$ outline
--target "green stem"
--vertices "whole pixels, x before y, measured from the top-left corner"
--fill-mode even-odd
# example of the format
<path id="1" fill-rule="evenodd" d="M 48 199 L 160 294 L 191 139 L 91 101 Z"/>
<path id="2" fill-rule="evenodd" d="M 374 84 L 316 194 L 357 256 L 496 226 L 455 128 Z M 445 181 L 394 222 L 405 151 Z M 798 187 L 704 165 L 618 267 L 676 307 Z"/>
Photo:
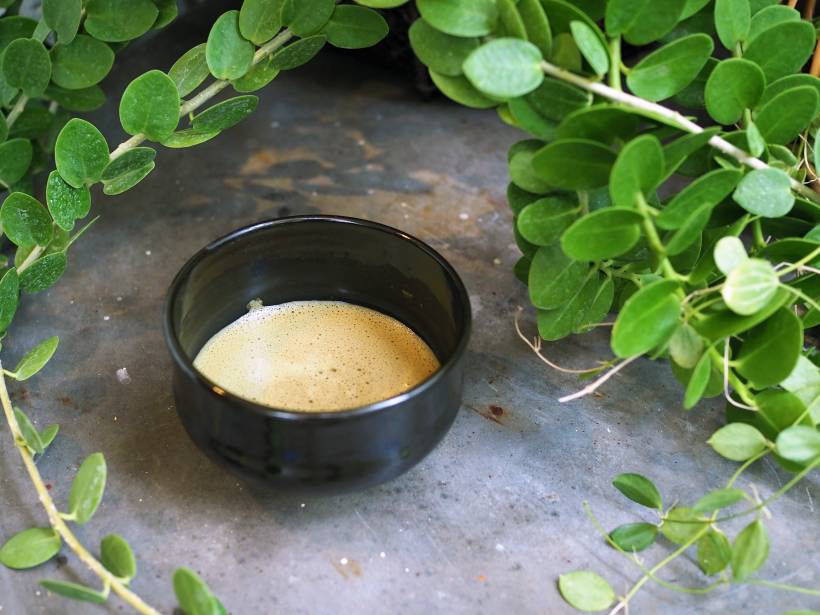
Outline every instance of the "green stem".
<path id="1" fill-rule="evenodd" d="M 728 369 L 728 380 L 732 387 L 738 394 L 746 405 L 757 408 L 753 395 L 747 386 L 735 375 L 731 369 Z M 724 369 L 724 356 L 713 346 L 708 349 L 714 365 L 719 368 L 722 374 Z"/>
<path id="2" fill-rule="evenodd" d="M 764 236 L 762 232 L 762 227 L 761 220 L 758 218 L 754 220 L 752 227 L 753 232 L 753 236 L 756 247 L 761 249 L 766 247 L 767 244 Z"/>
<path id="3" fill-rule="evenodd" d="M 820 246 L 801 259 L 797 261 L 778 271 L 778 274 L 782 276 L 782 275 L 798 269 L 804 265 L 810 262 L 819 256 L 820 256 Z"/>
<path id="4" fill-rule="evenodd" d="M 608 76 L 609 86 L 618 91 L 622 91 L 621 76 L 621 41 L 620 37 L 615 37 L 610 40 L 609 46 L 610 62 L 610 68 Z"/>
<path id="5" fill-rule="evenodd" d="M 745 461 L 735 472 L 731 477 L 727 483 L 726 488 L 731 488 L 743 472 L 755 462 L 765 456 L 769 453 L 768 448 Z"/>
<path id="6" fill-rule="evenodd" d="M 29 99 L 29 97 L 21 93 L 18 98 L 15 104 L 10 111 L 6 119 L 6 123 L 8 128 L 10 129 L 19 116 L 23 111 Z"/>
<path id="7" fill-rule="evenodd" d="M 798 289 L 787 285 L 781 284 L 781 287 L 799 298 L 816 310 L 820 311 L 820 304 L 804 293 Z"/>
<path id="8" fill-rule="evenodd" d="M 762 579 L 752 579 L 743 582 L 750 584 L 759 585 L 808 595 L 815 596 L 820 596 L 820 590 L 791 585 L 789 584 L 780 583 L 769 581 Z"/>

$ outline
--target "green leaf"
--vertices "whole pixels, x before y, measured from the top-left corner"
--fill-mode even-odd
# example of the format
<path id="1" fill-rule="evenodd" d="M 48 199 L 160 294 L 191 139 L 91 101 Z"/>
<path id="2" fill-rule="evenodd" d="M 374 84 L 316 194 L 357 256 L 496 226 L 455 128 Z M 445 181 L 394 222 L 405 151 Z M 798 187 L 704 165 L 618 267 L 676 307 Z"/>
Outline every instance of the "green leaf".
<path id="1" fill-rule="evenodd" d="M 615 153 L 600 143 L 583 139 L 562 139 L 549 144 L 537 152 L 533 157 L 532 162 L 535 169 L 546 182 L 556 187 L 572 190 L 585 190 L 599 187 L 608 184 L 610 170 L 615 161 Z"/>
<path id="2" fill-rule="evenodd" d="M 21 89 L 28 97 L 38 97 L 44 92 L 51 78 L 51 61 L 47 51 L 41 42 L 33 39 L 16 39 L 9 44 L 2 56 L 2 74 L 9 86 Z"/>
<path id="3" fill-rule="evenodd" d="M 83 585 L 74 583 L 54 580 L 41 580 L 40 585 L 46 589 L 54 593 L 74 600 L 99 604 L 105 603 L 107 599 L 107 595 L 98 591 Z"/>
<path id="4" fill-rule="evenodd" d="M 311 60 L 322 48 L 326 41 L 326 37 L 320 34 L 302 39 L 290 44 L 276 52 L 272 57 L 273 66 L 279 70 L 289 70 L 303 65 Z"/>
<path id="5" fill-rule="evenodd" d="M 627 552 L 637 552 L 645 549 L 654 543 L 658 530 L 657 525 L 641 522 L 639 523 L 631 523 L 622 525 L 614 529 L 609 535 L 610 539 L 621 549 Z"/>
<path id="6" fill-rule="evenodd" d="M 518 11 L 515 0 L 495 0 L 499 15 L 499 19 L 496 30 L 497 35 L 527 40 L 526 29 L 521 16 Z"/>
<path id="7" fill-rule="evenodd" d="M 143 134 L 150 140 L 161 141 L 173 133 L 179 121 L 180 99 L 175 83 L 164 73 L 158 70 L 151 70 L 133 80 L 126 88 L 120 101 L 119 116 L 124 130 L 131 135 Z"/>
<path id="8" fill-rule="evenodd" d="M 614 602 L 616 597 L 614 591 L 607 581 L 597 574 L 589 571 L 575 571 L 559 576 L 558 584 L 560 592 L 565 601 L 578 610 L 590 612 L 607 609 Z"/>
<path id="9" fill-rule="evenodd" d="M 33 150 L 30 142 L 25 139 L 18 138 L 12 139 L 0 144 L 0 181 L 7 187 L 13 185 L 23 177 L 31 164 Z"/>
<path id="10" fill-rule="evenodd" d="M 135 147 L 125 152 L 121 155 L 110 162 L 103 171 L 101 177 L 103 181 L 115 179 L 123 175 L 138 169 L 153 161 L 156 155 L 156 151 L 149 147 Z"/>
<path id="11" fill-rule="evenodd" d="M 46 108 L 33 106 L 29 106 L 19 115 L 16 121 L 9 131 L 8 135 L 12 137 L 17 137 L 29 139 L 36 139 L 43 136 L 48 130 L 54 117 Z M 0 118 L 0 136 L 2 136 L 4 121 Z"/>
<path id="12" fill-rule="evenodd" d="M 242 36 L 257 45 L 261 45 L 271 39 L 281 29 L 282 0 L 244 0 L 240 9 L 238 25 Z"/>
<path id="13" fill-rule="evenodd" d="M 758 407 L 758 412 L 752 415 L 753 425 L 759 429 L 761 433 L 770 440 L 775 440 L 781 432 L 796 424 L 812 425 L 811 418 L 805 415 L 806 406 L 799 397 L 787 391 L 776 389 L 769 389 L 758 393 L 755 397 L 755 403 Z"/>
<path id="14" fill-rule="evenodd" d="M 757 64 L 741 58 L 732 58 L 719 62 L 710 75 L 706 83 L 704 94 L 706 108 L 710 116 L 716 121 L 725 125 L 733 124 L 739 121 L 745 109 L 751 109 L 756 105 L 764 90 L 765 84 L 765 78 L 762 70 Z"/>
<path id="15" fill-rule="evenodd" d="M 564 116 L 556 131 L 556 139 L 576 138 L 597 141 L 604 144 L 609 144 L 617 140 L 627 141 L 638 131 L 639 117 L 621 108 L 605 104 L 597 104 L 592 106 L 577 109 Z"/>
<path id="16" fill-rule="evenodd" d="M 530 300 L 537 307 L 543 309 L 553 309 L 559 307 L 579 292 L 587 280 L 588 264 L 569 259 L 557 244 L 552 245 L 540 247 L 533 258 L 528 281 Z"/>
<path id="17" fill-rule="evenodd" d="M 19 280 L 16 269 L 14 267 L 7 269 L 0 280 L 0 333 L 4 332 L 13 320 L 19 301 Z"/>
<path id="18" fill-rule="evenodd" d="M 702 529 L 704 525 L 710 523 L 693 510 L 685 507 L 674 507 L 667 512 L 660 530 L 667 539 L 676 544 L 683 544 L 689 541 Z M 703 523 L 696 523 L 702 519 Z"/>
<path id="19" fill-rule="evenodd" d="M 695 211 L 704 205 L 714 207 L 729 195 L 742 177 L 740 171 L 729 169 L 717 169 L 695 180 L 687 186 L 665 205 L 655 221 L 660 228 L 671 230 L 683 227 Z"/>
<path id="20" fill-rule="evenodd" d="M 702 203 L 698 208 L 693 211 L 681 227 L 664 240 L 666 253 L 671 256 L 677 255 L 683 252 L 690 246 L 701 238 L 701 234 L 707 225 L 709 221 L 713 207 L 710 203 Z"/>
<path id="21" fill-rule="evenodd" d="M 11 569 L 25 569 L 37 566 L 53 558 L 59 551 L 61 547 L 61 538 L 52 528 L 32 528 L 18 533 L 13 536 L 0 548 L 0 562 Z"/>
<path id="22" fill-rule="evenodd" d="M 583 324 L 585 315 L 591 308 L 600 284 L 596 272 L 589 272 L 585 278 L 582 286 L 565 302 L 557 308 L 550 310 L 538 310 L 537 323 L 539 334 L 544 340 L 553 341 L 565 337 L 577 329 Z"/>
<path id="23" fill-rule="evenodd" d="M 183 148 L 193 146 L 207 141 L 218 135 L 220 131 L 204 131 L 193 129 L 186 129 L 181 131 L 176 132 L 166 139 L 161 142 L 165 147 L 174 148 Z"/>
<path id="24" fill-rule="evenodd" d="M 624 473 L 615 477 L 613 484 L 624 496 L 633 501 L 646 507 L 661 510 L 663 506 L 661 496 L 657 488 L 651 480 L 639 474 L 633 473 Z"/>
<path id="25" fill-rule="evenodd" d="M 579 205 L 575 200 L 567 196 L 555 195 L 541 198 L 529 204 L 520 212 L 516 223 L 519 231 L 524 238 L 531 243 L 541 246 L 549 245 L 559 240 L 564 230 L 570 226 L 577 216 L 579 211 Z"/>
<path id="26" fill-rule="evenodd" d="M 535 153 L 541 146 L 543 142 L 536 140 L 529 140 L 516 144 L 516 152 L 511 151 L 511 156 L 509 160 L 509 170 L 510 178 L 516 185 L 525 190 L 531 192 L 541 194 L 553 191 L 553 187 L 543 179 L 541 175 L 537 173 L 533 166 L 533 157 Z"/>
<path id="27" fill-rule="evenodd" d="M 552 34 L 548 18 L 546 14 L 543 6 L 539 0 L 518 0 L 517 8 L 527 32 L 527 39 L 538 47 L 544 57 L 549 57 L 552 52 Z"/>
<path id="28" fill-rule="evenodd" d="M 803 339 L 803 330 L 801 320 L 791 309 L 782 307 L 769 318 L 746 334 L 734 364 L 736 369 L 756 390 L 777 385 L 790 374 L 796 365 L 802 349 Z"/>
<path id="29" fill-rule="evenodd" d="M 691 322 L 697 331 L 707 340 L 714 341 L 730 336 L 739 334 L 762 322 L 788 301 L 791 295 L 783 289 L 776 289 L 775 293 L 763 304 L 762 308 L 748 315 L 739 315 L 730 309 L 719 311 L 708 315 L 701 320 Z M 748 302 L 753 301 L 753 291 L 748 296 L 743 298 Z"/>
<path id="30" fill-rule="evenodd" d="M 680 17 L 686 4 L 686 0 L 660 0 L 637 2 L 633 0 L 610 0 L 607 4 L 605 18 L 606 31 L 611 36 L 623 35 L 626 41 L 634 45 L 644 45 L 659 39 L 673 29 Z"/>
<path id="31" fill-rule="evenodd" d="M 762 68 L 768 82 L 772 82 L 787 75 L 798 72 L 805 63 L 813 51 L 815 42 L 815 33 L 814 28 L 809 22 L 803 21 L 779 23 L 763 32 L 750 41 L 744 52 L 744 58 L 755 62 Z"/>
<path id="32" fill-rule="evenodd" d="M 18 363 L 12 375 L 16 380 L 21 381 L 26 380 L 34 375 L 42 369 L 48 362 L 56 351 L 59 343 L 59 339 L 56 335 L 43 341 L 28 352 Z"/>
<path id="33" fill-rule="evenodd" d="M 732 547 L 732 555 L 731 564 L 734 581 L 741 581 L 761 567 L 768 557 L 769 543 L 767 532 L 761 520 L 755 520 L 745 527 L 736 537 Z"/>
<path id="34" fill-rule="evenodd" d="M 664 147 L 664 158 L 666 162 L 665 179 L 673 173 L 680 168 L 683 163 L 692 155 L 702 150 L 706 147 L 709 140 L 720 132 L 719 126 L 706 129 L 700 133 L 686 135 L 675 140 Z"/>
<path id="35" fill-rule="evenodd" d="M 486 97 L 480 92 L 463 76 L 448 76 L 438 73 L 429 68 L 429 74 L 434 84 L 444 95 L 458 103 L 468 107 L 483 109 L 497 106 L 498 102 Z"/>
<path id="36" fill-rule="evenodd" d="M 746 126 L 746 136 L 749 146 L 749 151 L 753 156 L 758 157 L 764 153 L 766 149 L 766 141 L 755 123 L 751 121 L 749 121 Z"/>
<path id="37" fill-rule="evenodd" d="M 98 83 L 108 74 L 113 65 L 114 53 L 107 44 L 84 34 L 78 34 L 70 44 L 61 44 L 54 47 L 51 52 L 52 71 L 51 78 L 56 85 L 67 89 L 74 90 L 89 87 Z"/>
<path id="38" fill-rule="evenodd" d="M 715 490 L 700 498 L 694 505 L 693 510 L 702 513 L 707 513 L 728 507 L 744 499 L 745 495 L 743 490 L 735 488 L 724 488 Z"/>
<path id="39" fill-rule="evenodd" d="M 807 464 L 814 461 L 820 454 L 820 432 L 815 428 L 802 425 L 797 425 L 781 431 L 777 437 L 775 450 L 780 457 L 799 464 Z"/>
<path id="40" fill-rule="evenodd" d="M 612 305 L 614 297 L 614 283 L 611 277 L 607 277 L 600 283 L 596 282 L 597 288 L 588 308 L 584 314 L 575 319 L 576 325 L 572 331 L 576 333 L 584 332 L 587 328 L 587 326 L 601 322 L 608 313 Z"/>
<path id="41" fill-rule="evenodd" d="M 237 124 L 254 111 L 258 103 L 258 97 L 251 95 L 244 95 L 225 100 L 210 107 L 193 118 L 192 123 L 193 129 L 201 133 L 219 132 Z"/>
<path id="42" fill-rule="evenodd" d="M 239 29 L 239 12 L 235 10 L 230 10 L 221 15 L 213 25 L 208 36 L 206 47 L 206 60 L 210 71 L 216 78 L 229 80 L 241 78 L 251 67 L 254 54 L 254 45 L 242 36 Z"/>
<path id="43" fill-rule="evenodd" d="M 595 211 L 576 220 L 561 236 L 561 248 L 570 258 L 580 261 L 599 261 L 621 255 L 630 250 L 638 241 L 641 235 L 640 224 L 643 218 L 636 210 L 617 207 L 611 207 Z"/>
<path id="44" fill-rule="evenodd" d="M 109 161 L 108 147 L 104 137 L 93 125 L 86 121 L 78 118 L 73 118 L 61 130 L 55 145 L 55 156 L 57 169 L 61 177 L 71 186 L 79 188 L 86 184 L 94 183 L 99 180 L 101 173 Z"/>
<path id="45" fill-rule="evenodd" d="M 686 20 L 702 10 L 711 0 L 686 0 L 683 10 L 678 20 Z"/>
<path id="46" fill-rule="evenodd" d="M 810 406 L 820 395 L 820 368 L 807 358 L 803 356 L 800 356 L 794 368 L 787 378 L 780 383 L 782 387 L 793 394 L 801 400 L 806 406 Z M 815 418 L 816 423 L 820 422 Z M 2 284 L 0 281 L 0 288 Z"/>
<path id="47" fill-rule="evenodd" d="M 726 568 L 730 561 L 732 555 L 731 546 L 725 534 L 718 529 L 714 528 L 710 528 L 697 542 L 697 554 L 699 566 L 704 573 L 709 576 L 717 574 Z"/>
<path id="48" fill-rule="evenodd" d="M 206 43 L 203 43 L 190 49 L 177 60 L 169 70 L 168 75 L 175 84 L 180 97 L 186 96 L 201 85 L 210 73 L 206 58 Z"/>
<path id="49" fill-rule="evenodd" d="M 498 18 L 498 10 L 496 4 L 493 0 L 417 0 L 416 5 L 418 10 L 423 18 L 436 29 L 448 34 L 465 37 L 476 36 L 484 36 L 492 32 Z"/>
<path id="50" fill-rule="evenodd" d="M 800 13 L 796 10 L 787 6 L 781 5 L 774 5 L 762 9 L 752 17 L 749 32 L 747 38 L 750 41 L 758 35 L 768 29 L 780 23 L 792 21 L 799 21 L 801 18 Z"/>
<path id="51" fill-rule="evenodd" d="M 708 352 L 704 352 L 695 365 L 686 387 L 683 403 L 684 408 L 688 410 L 694 407 L 706 393 L 712 376 L 712 366 L 710 357 Z"/>
<path id="52" fill-rule="evenodd" d="M 643 287 L 627 300 L 617 318 L 612 332 L 611 345 L 613 352 L 618 356 L 624 358 L 645 353 L 665 342 L 671 337 L 678 325 L 680 308 L 680 301 L 676 293 L 678 286 L 676 282 L 669 280 L 659 280 Z"/>
<path id="53" fill-rule="evenodd" d="M 755 119 L 755 123 L 764 139 L 769 143 L 780 144 L 788 144 L 807 128 L 815 116 L 820 98 L 815 88 L 808 86 L 801 86 L 783 92 L 776 96 L 760 109 Z"/>
<path id="54" fill-rule="evenodd" d="M 544 76 L 540 66 L 542 59 L 540 50 L 533 44 L 519 39 L 507 38 L 498 38 L 479 47 L 470 54 L 464 63 L 463 68 L 465 75 L 478 90 L 492 97 L 507 99 L 527 94 L 537 88 L 543 80 Z"/>
<path id="55" fill-rule="evenodd" d="M 52 237 L 51 217 L 43 206 L 34 198 L 26 194 L 18 192 L 12 192 L 4 201 L 0 210 L 0 222 L 6 235 L 14 244 L 21 246 L 46 245 Z"/>
<path id="56" fill-rule="evenodd" d="M 772 168 L 754 169 L 744 176 L 735 190 L 733 196 L 734 200 L 747 211 L 753 214 L 768 218 L 780 217 L 786 215 L 791 209 L 794 203 L 794 196 L 791 191 L 789 177 L 783 170 Z"/>
<path id="57" fill-rule="evenodd" d="M 373 46 L 382 40 L 388 33 L 388 24 L 379 13 L 369 8 L 349 5 L 337 5 L 329 21 L 325 26 L 322 31 L 330 44 L 336 47 L 346 49 L 358 49 Z"/>
<path id="58" fill-rule="evenodd" d="M 120 578 L 129 580 L 135 577 L 137 572 L 137 566 L 134 554 L 130 546 L 126 540 L 117 534 L 110 534 L 103 538 L 101 542 L 101 562 L 109 572 Z"/>
<path id="59" fill-rule="evenodd" d="M 759 108 L 763 106 L 775 97 L 783 92 L 794 88 L 806 86 L 813 87 L 820 94 L 820 78 L 804 73 L 799 73 L 783 77 L 767 85 L 758 103 Z"/>
<path id="60" fill-rule="evenodd" d="M 457 37 L 438 31 L 422 18 L 415 21 L 411 26 L 408 33 L 411 46 L 418 59 L 430 69 L 442 75 L 454 77 L 462 74 L 462 65 L 471 52 L 479 46 L 479 40 L 474 37 Z"/>
<path id="61" fill-rule="evenodd" d="M 177 0 L 153 0 L 158 9 L 159 12 L 155 21 L 152 26 L 152 29 L 161 29 L 173 21 L 177 17 L 178 13 Z"/>
<path id="62" fill-rule="evenodd" d="M 713 433 L 707 442 L 717 453 L 726 458 L 735 461 L 744 461 L 767 449 L 767 439 L 753 426 L 743 423 L 730 423 Z"/>
<path id="63" fill-rule="evenodd" d="M 282 11 L 282 21 L 293 33 L 300 37 L 306 37 L 317 33 L 329 20 L 335 8 L 335 0 L 284 0 Z"/>
<path id="64" fill-rule="evenodd" d="M 581 53 L 597 75 L 602 76 L 608 72 L 609 68 L 609 55 L 608 51 L 602 42 L 600 35 L 593 30 L 588 24 L 582 21 L 571 21 L 570 26 L 572 35 Z"/>
<path id="65" fill-rule="evenodd" d="M 58 433 L 60 428 L 58 424 L 53 424 L 46 427 L 40 434 L 41 439 L 44 449 L 44 450 L 48 448 L 54 440 Z"/>
<path id="66" fill-rule="evenodd" d="M 178 568 L 173 575 L 173 586 L 179 605 L 186 615 L 219 615 L 217 600 L 205 582 L 195 573 L 191 570 L 186 568 Z"/>
<path id="67" fill-rule="evenodd" d="M 273 57 L 268 56 L 255 65 L 242 77 L 232 82 L 234 89 L 238 92 L 246 93 L 255 91 L 262 88 L 273 80 L 279 73 L 279 69 L 277 68 Z"/>
<path id="68" fill-rule="evenodd" d="M 138 38 L 153 26 L 159 14 L 159 10 L 151 0 L 86 0 L 86 17 L 84 24 L 85 30 L 96 39 L 107 42 L 123 42 Z"/>
<path id="69" fill-rule="evenodd" d="M 732 236 L 727 236 L 722 238 L 715 244 L 714 253 L 714 260 L 717 267 L 724 275 L 728 275 L 734 268 L 745 262 L 748 258 L 743 242 L 738 237 Z"/>
<path id="70" fill-rule="evenodd" d="M 85 217 L 90 212 L 91 200 L 89 188 L 84 185 L 79 188 L 74 188 L 63 180 L 57 171 L 52 171 L 49 175 L 46 187 L 46 199 L 49 210 L 56 224 L 64 230 L 69 231 L 73 229 L 76 220 Z"/>
<path id="71" fill-rule="evenodd" d="M 571 34 L 562 32 L 555 35 L 553 42 L 553 49 L 550 58 L 553 64 L 573 72 L 581 72 L 582 68 L 582 56 Z"/>
<path id="72" fill-rule="evenodd" d="M 96 511 L 102 499 L 106 481 L 107 471 L 106 463 L 102 453 L 94 453 L 84 460 L 72 484 L 68 501 L 69 513 L 75 516 L 76 523 L 83 525 L 89 521 Z"/>
<path id="73" fill-rule="evenodd" d="M 56 252 L 42 257 L 37 260 L 20 274 L 20 286 L 23 291 L 31 294 L 39 292 L 48 288 L 56 282 L 61 277 L 65 270 L 67 263 L 67 258 L 64 252 Z"/>
<path id="74" fill-rule="evenodd" d="M 589 94 L 576 87 L 553 78 L 545 78 L 540 86 L 525 96 L 525 100 L 541 115 L 546 118 L 557 122 L 563 120 L 566 115 L 583 108 L 588 107 L 590 100 Z"/>
<path id="75" fill-rule="evenodd" d="M 44 451 L 44 446 L 39 433 L 26 415 L 19 408 L 15 407 L 14 414 L 20 430 L 26 445 L 32 454 L 42 454 Z"/>
<path id="76" fill-rule="evenodd" d="M 652 190 L 661 182 L 664 172 L 664 161 L 662 148 L 660 143 L 654 135 L 642 135 L 627 143 L 620 152 L 612 168 L 609 185 L 610 189 L 610 194 L 615 205 L 625 208 L 635 208 L 638 195 L 645 194 Z"/>
<path id="77" fill-rule="evenodd" d="M 145 178 L 155 167 L 155 163 L 152 161 L 141 166 L 128 171 L 111 179 L 103 179 L 103 192 L 107 195 L 116 195 L 126 191 L 133 187 Z"/>
<path id="78" fill-rule="evenodd" d="M 749 0 L 716 0 L 714 12 L 716 31 L 721 42 L 729 51 L 734 51 L 739 42 L 745 41 L 749 33 L 751 22 L 751 12 Z"/>
<path id="79" fill-rule="evenodd" d="M 751 315 L 763 309 L 774 296 L 778 288 L 779 281 L 776 273 L 770 262 L 751 257 L 733 269 L 728 275 L 721 291 L 722 296 L 727 306 L 734 312 L 741 315 Z"/>
<path id="80" fill-rule="evenodd" d="M 669 349 L 670 355 L 674 362 L 687 369 L 694 369 L 703 353 L 704 345 L 702 339 L 692 326 L 687 323 L 683 323 L 675 332 L 669 340 Z"/>
<path id="81" fill-rule="evenodd" d="M 540 139 L 549 140 L 553 138 L 555 133 L 556 123 L 553 121 L 542 116 L 529 100 L 528 96 L 511 99 L 506 105 L 512 118 L 514 125 Z M 500 114 L 503 107 L 499 105 L 498 109 Z"/>
<path id="82" fill-rule="evenodd" d="M 58 42 L 62 45 L 66 45 L 71 43 L 77 33 L 82 15 L 82 0 L 43 0 L 42 5 L 42 11 L 43 19 L 46 25 L 57 34 Z"/>
<path id="83" fill-rule="evenodd" d="M 56 102 L 62 107 L 68 111 L 83 112 L 91 111 L 99 108 L 106 102 L 105 94 L 99 86 L 93 86 L 79 90 L 67 90 L 50 84 L 46 91 L 45 95 Z"/>
<path id="84" fill-rule="evenodd" d="M 679 92 L 695 78 L 706 63 L 713 49 L 712 38 L 705 34 L 693 34 L 681 38 L 654 51 L 643 58 L 631 71 L 627 78 L 627 83 L 631 91 L 638 96 L 654 101 L 666 99 Z"/>

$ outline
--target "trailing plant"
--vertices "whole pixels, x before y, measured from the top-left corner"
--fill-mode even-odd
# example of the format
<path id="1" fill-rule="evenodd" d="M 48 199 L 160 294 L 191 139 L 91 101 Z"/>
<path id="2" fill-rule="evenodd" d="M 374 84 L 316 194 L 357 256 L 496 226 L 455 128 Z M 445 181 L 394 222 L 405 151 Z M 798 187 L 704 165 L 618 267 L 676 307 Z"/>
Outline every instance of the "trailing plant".
<path id="1" fill-rule="evenodd" d="M 817 139 L 820 79 L 800 72 L 816 47 L 815 26 L 794 9 L 771 0 L 574 0 L 416 0 L 421 17 L 410 29 L 410 43 L 440 91 L 457 102 L 475 108 L 495 108 L 501 119 L 529 134 L 510 148 L 508 198 L 522 255 L 515 268 L 535 309 L 539 337 L 531 342 L 515 323 L 521 336 L 551 368 L 597 378 L 565 402 L 586 395 L 641 357 L 667 361 L 683 387 L 683 408 L 692 409 L 702 398 L 725 396 L 727 423 L 708 440 L 717 454 L 742 464 L 723 487 L 683 504 L 665 504 L 658 489 L 643 475 L 622 473 L 613 483 L 627 498 L 656 513 L 651 521 L 638 520 L 606 532 L 587 511 L 606 542 L 634 563 L 643 574 L 626 594 L 617 598 L 609 583 L 590 570 L 562 574 L 557 584 L 564 599 L 579 610 L 626 610 L 636 593 L 650 580 L 674 591 L 704 595 L 728 584 L 755 583 L 820 597 L 820 589 L 789 586 L 754 577 L 770 552 L 765 522 L 767 507 L 820 465 L 820 358 L 804 332 L 820 324 L 820 210 Z M 542 354 L 542 340 L 549 342 L 610 325 L 612 358 L 588 369 L 565 369 Z M 763 457 L 772 457 L 794 477 L 767 498 L 737 485 L 744 471 Z M 705 584 L 683 588 L 659 578 L 664 566 L 694 548 Z M 636 553 L 648 548 L 660 533 L 678 547 L 651 567 Z M 749 523 L 730 541 L 722 522 L 744 517 Z"/>
<path id="2" fill-rule="evenodd" d="M 258 98 L 250 93 L 270 83 L 280 71 L 295 69 L 313 58 L 326 43 L 348 50 L 371 46 L 388 34 L 385 20 L 367 6 L 339 5 L 333 0 L 244 0 L 240 10 L 227 11 L 216 20 L 206 41 L 185 53 L 167 72 L 151 70 L 131 81 L 119 102 L 119 120 L 129 138 L 111 151 L 105 138 L 90 122 L 69 116 L 71 111 L 87 111 L 102 105 L 106 97 L 98 84 L 112 67 L 116 52 L 151 29 L 163 27 L 177 16 L 176 0 L 43 0 L 40 21 L 15 14 L 21 2 L 0 1 L 7 13 L 0 19 L 0 119 L 0 184 L 8 192 L 0 208 L 2 231 L 16 250 L 0 275 L 0 334 L 4 335 L 11 324 L 21 298 L 47 289 L 61 277 L 67 266 L 69 249 L 94 220 L 75 233 L 76 222 L 90 215 L 92 186 L 101 182 L 104 195 L 118 195 L 140 182 L 154 169 L 155 148 L 143 145 L 146 141 L 170 148 L 186 148 L 214 138 L 255 111 Z M 64 511 L 53 501 L 36 465 L 59 433 L 57 424 L 38 431 L 23 409 L 13 406 L 6 387 L 6 378 L 23 381 L 38 373 L 57 350 L 58 339 L 52 336 L 27 353 L 12 371 L 0 367 L 0 400 L 9 429 L 47 517 L 49 526 L 26 529 L 7 539 L 0 549 L 0 563 L 14 569 L 31 568 L 54 558 L 65 544 L 97 578 L 100 588 L 54 580 L 40 582 L 48 591 L 76 600 L 103 604 L 112 591 L 141 614 L 159 614 L 128 586 L 137 573 L 136 558 L 126 539 L 114 533 L 103 538 L 97 557 L 77 539 L 71 526 L 89 523 L 103 497 L 108 469 L 102 452 L 85 458 L 76 475 Z M 172 582 L 180 607 L 188 615 L 216 615 L 227 612 L 202 579 L 186 567 L 175 570 Z M 56 164 L 45 180 L 45 206 L 35 195 L 33 178 L 51 168 L 52 155 Z M 240 94 L 202 109 L 216 94 L 229 87 Z M 359 0 L 360 5 L 390 4 L 384 2 Z"/>

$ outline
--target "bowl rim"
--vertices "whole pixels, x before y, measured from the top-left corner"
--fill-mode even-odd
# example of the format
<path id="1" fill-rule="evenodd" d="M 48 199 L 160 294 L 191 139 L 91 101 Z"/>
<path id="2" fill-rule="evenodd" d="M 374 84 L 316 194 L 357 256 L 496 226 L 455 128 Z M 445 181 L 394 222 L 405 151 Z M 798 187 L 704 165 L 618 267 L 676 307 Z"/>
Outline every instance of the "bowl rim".
<path id="1" fill-rule="evenodd" d="M 163 307 L 164 337 L 173 361 L 185 374 L 203 387 L 209 395 L 264 416 L 293 421 L 318 421 L 337 420 L 371 414 L 396 406 L 433 388 L 447 376 L 461 360 L 467 348 L 472 328 L 472 315 L 469 295 L 461 278 L 449 262 L 438 252 L 424 242 L 404 231 L 376 222 L 348 216 L 325 214 L 305 214 L 288 216 L 256 222 L 236 229 L 206 245 L 189 258 L 176 274 L 167 291 Z M 177 296 L 193 269 L 201 262 L 226 246 L 254 234 L 276 226 L 322 222 L 349 224 L 363 227 L 390 235 L 397 239 L 408 242 L 434 259 L 449 279 L 461 308 L 463 324 L 456 346 L 445 363 L 429 377 L 401 394 L 369 404 L 341 410 L 309 412 L 276 408 L 251 401 L 223 389 L 219 385 L 202 374 L 193 365 L 193 361 L 182 348 L 177 337 L 173 320 L 173 307 Z"/>

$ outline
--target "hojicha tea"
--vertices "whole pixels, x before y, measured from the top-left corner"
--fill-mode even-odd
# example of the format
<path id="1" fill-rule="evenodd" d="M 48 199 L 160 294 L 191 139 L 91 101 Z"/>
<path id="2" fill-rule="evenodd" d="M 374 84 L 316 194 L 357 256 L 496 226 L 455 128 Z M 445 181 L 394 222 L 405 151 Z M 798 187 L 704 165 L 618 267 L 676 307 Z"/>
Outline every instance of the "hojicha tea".
<path id="1" fill-rule="evenodd" d="M 338 301 L 298 301 L 272 306 L 251 306 L 250 311 L 215 334 L 198 353 L 194 365 L 201 373 L 225 390 L 250 401 L 277 408 L 310 412 L 341 410 L 365 405 L 395 396 L 417 385 L 437 370 L 440 364 L 429 346 L 408 327 L 396 319 L 366 307 Z"/>

